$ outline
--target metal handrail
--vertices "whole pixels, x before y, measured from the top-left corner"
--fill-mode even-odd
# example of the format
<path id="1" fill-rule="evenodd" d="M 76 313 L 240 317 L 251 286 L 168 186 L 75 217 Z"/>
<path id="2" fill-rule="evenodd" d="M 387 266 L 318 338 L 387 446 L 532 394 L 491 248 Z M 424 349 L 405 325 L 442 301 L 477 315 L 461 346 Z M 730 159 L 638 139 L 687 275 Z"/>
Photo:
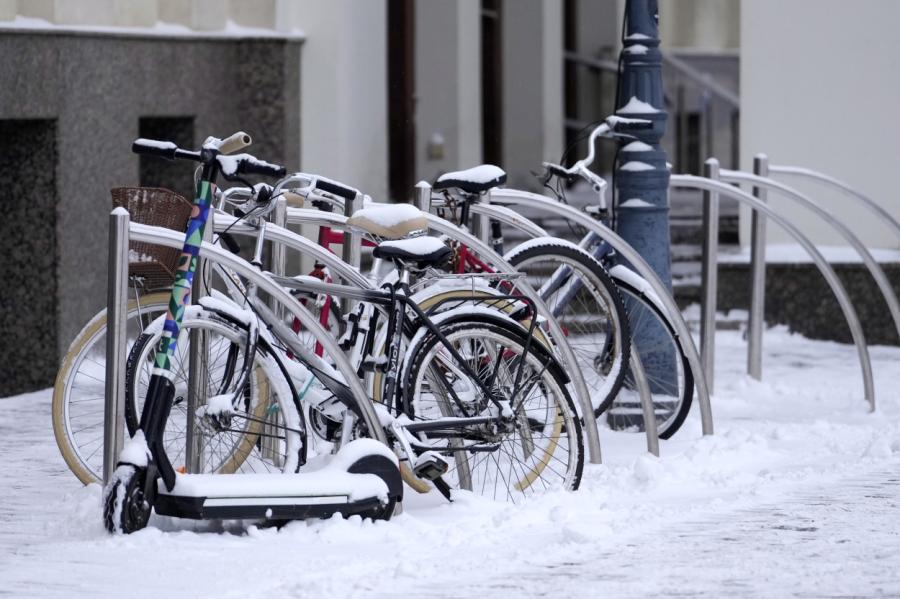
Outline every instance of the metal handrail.
<path id="1" fill-rule="evenodd" d="M 752 210 L 760 212 L 778 224 L 807 251 L 828 283 L 839 303 L 849 327 L 859 358 L 862 373 L 865 398 L 874 412 L 875 407 L 875 396 L 870 356 L 858 315 L 843 285 L 833 269 L 810 240 L 786 218 L 773 210 L 766 204 L 753 196 L 726 183 L 692 175 L 670 175 L 670 187 L 684 187 L 712 191 L 732 198 L 749 206 Z M 714 306 L 703 306 L 703 310 L 715 310 Z"/>
<path id="2" fill-rule="evenodd" d="M 900 338 L 900 304 L 891 284 L 884 271 L 861 240 L 843 223 L 832 215 L 809 197 L 788 186 L 768 178 L 740 171 L 723 170 L 719 171 L 721 177 L 725 182 L 751 183 L 755 186 L 771 189 L 797 202 L 815 213 L 841 234 L 858 253 L 878 286 L 888 307 Z"/>
<path id="3" fill-rule="evenodd" d="M 667 52 L 662 52 L 662 58 L 663 62 L 670 67 L 686 78 L 697 87 L 707 90 L 712 94 L 725 102 L 735 109 L 740 109 L 740 100 L 738 95 L 718 83 L 708 74 L 702 72 L 689 64 L 685 61 Z"/>

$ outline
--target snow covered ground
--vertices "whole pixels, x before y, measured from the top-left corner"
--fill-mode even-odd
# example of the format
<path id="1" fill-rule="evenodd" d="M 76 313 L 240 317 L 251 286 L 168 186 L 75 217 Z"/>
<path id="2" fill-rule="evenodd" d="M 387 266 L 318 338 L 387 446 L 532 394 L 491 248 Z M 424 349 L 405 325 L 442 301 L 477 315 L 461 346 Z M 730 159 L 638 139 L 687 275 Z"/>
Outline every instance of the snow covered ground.
<path id="1" fill-rule="evenodd" d="M 675 595 L 844 597 L 900 595 L 900 348 L 872 347 L 879 410 L 868 414 L 853 346 L 810 341 L 778 329 L 767 331 L 763 384 L 744 378 L 745 345 L 737 331 L 719 332 L 717 352 L 716 436 L 702 438 L 697 413 L 674 440 L 663 442 L 661 460 L 645 455 L 642 436 L 601 431 L 605 464 L 587 467 L 581 491 L 550 493 L 517 507 L 465 497 L 450 505 L 431 497 L 409 495 L 404 514 L 387 523 L 335 520 L 292 524 L 279 531 L 238 523 L 205 525 L 156 517 L 149 529 L 127 537 L 109 537 L 100 526 L 99 487 L 82 488 L 58 455 L 51 431 L 49 390 L 0 400 L 0 594 L 15 597 L 228 597 L 559 597 Z"/>

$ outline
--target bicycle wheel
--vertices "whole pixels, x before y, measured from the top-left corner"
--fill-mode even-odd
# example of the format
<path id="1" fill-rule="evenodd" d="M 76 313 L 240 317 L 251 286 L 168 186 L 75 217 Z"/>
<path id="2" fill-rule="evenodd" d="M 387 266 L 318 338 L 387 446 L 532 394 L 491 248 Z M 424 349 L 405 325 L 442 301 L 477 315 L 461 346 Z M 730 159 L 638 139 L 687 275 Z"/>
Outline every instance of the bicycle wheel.
<path id="1" fill-rule="evenodd" d="M 59 370 L 54 386 L 51 411 L 54 434 L 61 454 L 69 468 L 83 484 L 101 483 L 103 463 L 103 427 L 105 400 L 106 354 L 106 310 L 95 316 L 73 340 Z M 126 346 L 130 348 L 146 326 L 168 308 L 169 292 L 150 294 L 128 302 L 126 318 Z"/>
<path id="2" fill-rule="evenodd" d="M 296 411 L 291 398 L 281 400 L 280 382 L 270 386 L 270 379 L 281 375 L 271 372 L 256 355 L 249 357 L 254 362 L 249 376 L 243 378 L 240 371 L 245 359 L 248 332 L 245 328 L 206 312 L 183 322 L 175 353 L 171 361 L 172 380 L 175 386 L 175 398 L 164 435 L 164 446 L 171 463 L 178 469 L 204 473 L 266 472 L 281 471 L 292 451 L 283 426 L 271 424 L 273 412 L 282 417 L 287 402 L 292 413 Z M 126 367 L 126 398 L 125 421 L 130 435 L 136 431 L 154 364 L 153 359 L 161 332 L 157 330 L 139 338 L 132 349 Z M 208 349 L 204 368 L 206 395 L 199 400 L 198 413 L 194 419 L 194 450 L 197 456 L 193 466 L 187 465 L 188 421 L 188 377 L 192 330 L 205 334 Z M 226 419 L 202 414 L 209 407 L 209 399 L 225 397 L 231 402 L 230 413 Z M 276 390 L 273 401 L 270 397 L 270 388 Z"/>
<path id="3" fill-rule="evenodd" d="M 609 407 L 622 385 L 627 372 L 630 353 L 630 330 L 625 305 L 614 282 L 600 262 L 579 248 L 548 240 L 547 242 L 529 242 L 507 254 L 506 258 L 517 270 L 526 274 L 528 281 L 540 295 L 556 318 L 567 337 L 590 392 L 595 412 L 598 416 Z"/>
<path id="4" fill-rule="evenodd" d="M 670 438 L 683 424 L 690 410 L 693 394 L 694 378 L 688 361 L 681 347 L 678 336 L 664 311 L 635 286 L 620 279 L 615 280 L 628 308 L 628 317 L 632 334 L 632 343 L 640 356 L 652 396 L 659 437 L 665 439 Z M 621 390 L 607 413 L 607 421 L 612 429 L 624 429 L 643 430 L 643 414 L 633 374 L 629 371 L 626 376 Z"/>
<path id="5" fill-rule="evenodd" d="M 538 342 L 512 323 L 504 323 L 496 318 L 474 315 L 463 321 L 440 324 L 440 333 L 485 385 L 490 386 L 501 400 L 510 401 L 512 419 L 499 418 L 497 408 L 483 393 L 477 383 L 467 376 L 437 335 L 429 331 L 419 335 L 411 342 L 404 370 L 405 408 L 408 417 L 414 421 L 459 417 L 494 416 L 491 422 L 445 433 L 419 433 L 424 446 L 450 457 L 451 467 L 442 478 L 453 488 L 468 490 L 481 495 L 513 502 L 543 490 L 563 488 L 573 490 L 578 487 L 583 467 L 583 448 L 580 422 L 571 399 L 566 390 L 564 377 L 548 352 L 537 347 Z"/>

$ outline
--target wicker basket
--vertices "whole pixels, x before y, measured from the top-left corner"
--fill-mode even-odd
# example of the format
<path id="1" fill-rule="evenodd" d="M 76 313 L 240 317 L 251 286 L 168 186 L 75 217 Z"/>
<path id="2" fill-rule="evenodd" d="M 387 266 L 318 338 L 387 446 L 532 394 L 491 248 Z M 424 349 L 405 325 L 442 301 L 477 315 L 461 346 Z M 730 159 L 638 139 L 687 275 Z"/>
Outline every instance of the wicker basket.
<path id="1" fill-rule="evenodd" d="M 163 227 L 182 232 L 186 229 L 192 206 L 184 197 L 168 189 L 144 187 L 117 187 L 111 189 L 113 207 L 124 207 L 129 211 L 131 220 L 138 223 Z M 134 277 L 145 290 L 159 289 L 172 286 L 180 250 L 142 242 L 131 242 L 129 248 L 129 276 Z"/>

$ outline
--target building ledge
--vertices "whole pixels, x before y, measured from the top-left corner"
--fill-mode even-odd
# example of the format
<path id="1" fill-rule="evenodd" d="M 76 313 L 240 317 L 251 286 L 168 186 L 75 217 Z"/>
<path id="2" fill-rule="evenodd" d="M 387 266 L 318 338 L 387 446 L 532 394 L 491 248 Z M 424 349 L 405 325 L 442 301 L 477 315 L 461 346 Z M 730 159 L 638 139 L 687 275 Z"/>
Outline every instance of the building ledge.
<path id="1" fill-rule="evenodd" d="M 15 20 L 0 22 L 0 34 L 57 35 L 73 35 L 95 37 L 195 40 L 224 41 L 245 40 L 279 40 L 291 42 L 303 42 L 306 37 L 302 30 L 294 30 L 285 32 L 262 28 L 245 27 L 228 20 L 224 29 L 207 31 L 194 30 L 184 25 L 160 22 L 151 27 L 101 26 L 87 25 L 58 25 L 42 19 L 18 16 Z"/>

